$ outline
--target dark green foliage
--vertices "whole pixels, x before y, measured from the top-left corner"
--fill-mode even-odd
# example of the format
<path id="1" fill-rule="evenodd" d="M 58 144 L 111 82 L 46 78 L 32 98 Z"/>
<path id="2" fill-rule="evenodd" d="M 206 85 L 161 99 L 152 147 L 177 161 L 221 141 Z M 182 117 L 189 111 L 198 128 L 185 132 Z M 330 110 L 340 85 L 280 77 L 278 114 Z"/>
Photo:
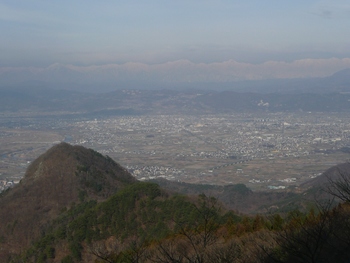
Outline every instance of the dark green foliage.
<path id="1" fill-rule="evenodd" d="M 63 255 L 67 255 L 60 261 L 65 263 L 82 261 L 88 253 L 95 255 L 97 260 L 111 262 L 247 262 L 349 262 L 350 234 L 350 207 L 347 203 L 331 209 L 311 210 L 307 213 L 296 210 L 281 215 L 277 214 L 248 216 L 240 216 L 233 212 L 224 210 L 217 199 L 202 194 L 196 197 L 168 194 L 155 183 L 134 181 L 125 170 L 121 170 L 123 179 L 116 184 L 112 183 L 111 174 L 118 170 L 109 165 L 114 161 L 107 156 L 97 169 L 87 161 L 78 165 L 74 178 L 81 183 L 74 185 L 75 198 L 56 210 L 61 213 L 53 220 L 41 221 L 40 234 L 42 235 L 24 254 L 12 257 L 12 262 L 57 262 Z M 230 200 L 230 194 L 235 193 L 240 197 L 248 198 L 253 193 L 244 185 L 229 185 L 221 188 Z M 6 223 L 8 233 L 17 229 L 19 222 L 12 220 Z M 211 190 L 214 186 L 198 186 L 198 190 Z M 297 203 L 292 195 L 289 199 L 292 208 Z M 91 160 L 101 155 L 93 152 Z M 94 192 L 102 192 L 102 194 L 90 195 Z M 122 185 L 123 180 L 128 183 Z"/>
<path id="2" fill-rule="evenodd" d="M 55 250 L 54 246 L 55 236 L 51 234 L 48 234 L 44 236 L 44 237 L 34 244 L 32 248 L 28 249 L 24 257 L 27 261 L 31 261 L 29 260 L 35 258 L 34 262 L 46 262 L 48 258 L 49 259 L 55 258 Z"/>
<path id="3" fill-rule="evenodd" d="M 81 256 L 82 246 L 79 242 L 74 241 L 70 242 L 69 247 L 69 248 L 71 252 L 72 257 L 77 260 L 81 260 Z"/>
<path id="4" fill-rule="evenodd" d="M 224 187 L 225 189 L 245 195 L 251 192 L 251 190 L 244 184 L 237 184 L 233 185 L 229 185 Z"/>
<path id="5" fill-rule="evenodd" d="M 298 262 L 302 263 L 307 262 L 313 263 L 314 262 L 320 263 L 333 262 L 349 262 L 350 254 L 350 225 L 349 221 L 350 211 L 350 207 L 346 204 L 331 209 L 327 208 L 321 208 L 316 213 L 312 209 L 308 214 L 304 214 L 297 211 L 292 212 L 288 215 L 287 220 L 282 227 L 280 226 L 275 239 L 277 245 L 267 252 L 267 256 L 264 262 Z M 275 220 L 280 221 L 275 214 Z"/>
<path id="6" fill-rule="evenodd" d="M 72 208 L 63 213 L 56 219 L 51 228 L 51 234 L 46 234 L 35 246 L 35 250 L 30 252 L 42 258 L 52 258 L 55 254 L 54 246 L 60 240 L 68 242 L 72 258 L 76 260 L 80 260 L 82 251 L 82 243 L 89 243 L 107 238 L 111 236 L 118 237 L 122 242 L 132 237 L 136 237 L 142 243 L 159 240 L 184 229 L 188 229 L 192 228 L 199 233 L 204 230 L 206 242 L 211 242 L 212 234 L 221 224 L 225 223 L 228 219 L 237 220 L 233 213 L 221 217 L 221 209 L 217 204 L 217 200 L 213 198 L 208 198 L 203 195 L 199 197 L 197 204 L 189 201 L 187 197 L 179 195 L 169 196 L 163 192 L 157 184 L 144 182 L 140 182 L 128 186 L 106 201 L 99 204 L 95 201 L 84 202 L 72 206 Z M 35 255 L 29 254 L 29 249 L 26 257 L 32 257 Z M 71 258 L 66 258 L 67 262 Z M 128 254 L 123 253 L 124 257 Z"/>
<path id="7" fill-rule="evenodd" d="M 103 177 L 99 173 L 95 173 L 89 172 L 81 175 L 80 178 L 82 185 L 83 185 L 87 188 L 92 190 L 96 193 L 102 191 L 103 187 L 102 181 Z M 79 197 L 80 199 L 80 196 Z"/>
<path id="8" fill-rule="evenodd" d="M 104 156 L 100 153 L 92 149 L 89 149 L 92 153 L 98 157 L 100 157 L 104 158 Z"/>
<path id="9" fill-rule="evenodd" d="M 122 188 L 126 184 L 130 184 L 136 182 L 135 178 L 122 167 L 111 159 L 111 158 L 91 149 L 86 149 L 82 150 L 76 149 L 74 161 L 78 161 L 74 174 L 79 186 L 78 188 L 79 192 L 79 201 L 83 201 L 92 195 L 101 197 L 106 198 L 116 193 L 117 189 Z"/>
<path id="10" fill-rule="evenodd" d="M 88 172 L 89 168 L 87 166 L 83 165 L 78 165 L 77 167 L 77 171 L 80 172 Z"/>
<path id="11" fill-rule="evenodd" d="M 45 252 L 47 258 L 55 258 L 55 248 L 50 246 L 47 246 L 44 252 Z"/>
<path id="12" fill-rule="evenodd" d="M 47 258 L 46 254 L 40 254 L 36 261 L 39 263 L 42 263 L 46 262 Z"/>
<path id="13" fill-rule="evenodd" d="M 232 211 L 228 211 L 227 214 L 226 212 L 222 218 L 223 221 L 227 223 L 229 222 L 233 224 L 240 222 L 241 218 L 241 217 L 237 215 L 237 214 Z"/>
<path id="14" fill-rule="evenodd" d="M 61 260 L 61 263 L 74 263 L 74 261 L 71 255 L 69 255 L 65 257 Z"/>
<path id="15" fill-rule="evenodd" d="M 84 201 L 87 196 L 87 192 L 83 190 L 79 190 L 79 198 L 80 202 L 84 202 Z"/>
<path id="16" fill-rule="evenodd" d="M 154 230 L 160 227 L 159 223 L 169 218 L 169 206 L 166 205 L 168 199 L 162 200 L 156 200 L 157 197 L 162 199 L 162 194 L 158 185 L 150 183 L 137 183 L 139 184 L 134 184 L 121 191 L 109 200 L 98 207 L 98 225 L 103 236 L 114 235 L 125 237 L 135 235 L 141 233 L 145 234 L 141 238 L 146 239 L 149 237 L 156 237 L 164 235 L 167 231 L 166 223 L 164 226 L 164 230 L 160 231 Z M 147 225 L 147 231 L 140 231 L 137 229 L 146 229 Z"/>
<path id="17" fill-rule="evenodd" d="M 105 158 L 111 163 L 117 164 L 116 163 L 110 156 L 106 155 Z"/>
<path id="18" fill-rule="evenodd" d="M 269 229 L 274 230 L 282 230 L 284 223 L 284 219 L 278 214 L 276 214 L 272 216 L 271 221 L 271 228 Z"/>
<path id="19" fill-rule="evenodd" d="M 60 226 L 59 226 L 57 230 L 54 232 L 54 236 L 58 239 L 65 239 L 66 237 L 66 227 L 62 225 Z"/>

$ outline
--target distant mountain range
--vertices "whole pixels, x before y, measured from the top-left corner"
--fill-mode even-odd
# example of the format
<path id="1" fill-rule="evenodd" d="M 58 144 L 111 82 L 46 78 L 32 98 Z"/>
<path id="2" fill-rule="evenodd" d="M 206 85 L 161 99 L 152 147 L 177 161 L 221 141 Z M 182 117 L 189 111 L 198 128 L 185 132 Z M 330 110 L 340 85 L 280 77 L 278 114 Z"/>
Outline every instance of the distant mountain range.
<path id="1" fill-rule="evenodd" d="M 38 88 L 2 88 L 0 92 L 0 111 L 19 115 L 22 113 L 40 116 L 51 116 L 57 114 L 66 115 L 60 117 L 74 118 L 81 117 L 88 118 L 107 117 L 115 115 L 168 114 L 207 114 L 243 112 L 350 112 L 350 92 L 310 93 L 253 93 L 230 91 L 215 91 L 193 90 L 184 91 L 166 90 L 117 90 L 112 92 L 95 94 L 75 91 Z"/>
<path id="2" fill-rule="evenodd" d="M 168 73 L 166 73 L 155 76 L 141 65 L 136 64 L 130 65 L 123 65 L 123 67 L 117 65 L 100 67 L 85 67 L 84 70 L 70 65 L 55 64 L 45 68 L 28 68 L 4 69 L 0 70 L 0 88 L 33 88 L 38 87 L 48 89 L 58 89 L 71 90 L 85 92 L 108 92 L 119 89 L 150 90 L 160 90 L 164 89 L 177 90 L 186 90 L 190 89 L 201 90 L 223 91 L 227 90 L 241 92 L 274 93 L 319 93 L 342 92 L 350 92 L 350 69 L 345 69 L 335 73 L 329 77 L 319 78 L 279 79 L 274 79 L 243 81 L 222 81 L 212 82 L 211 80 L 205 81 L 181 81 L 181 77 L 176 78 L 176 74 L 168 80 Z M 181 65 L 175 68 L 181 71 Z"/>
<path id="3" fill-rule="evenodd" d="M 121 89 L 125 86 L 116 83 L 107 85 L 103 82 L 89 81 L 94 76 L 81 76 L 82 80 L 86 77 L 87 84 L 81 85 L 74 81 L 79 77 L 74 77 L 77 73 L 68 68 L 59 65 L 51 68 L 52 72 L 48 68 L 45 72 L 33 73 L 25 73 L 37 75 L 43 74 L 47 77 L 40 80 L 30 79 L 26 82 L 7 82 L 12 84 L 5 85 L 9 72 L 0 72 L 2 83 L 0 87 L 0 111 L 13 112 L 42 112 L 49 113 L 63 111 L 72 116 L 73 112 L 79 116 L 91 117 L 116 115 L 143 114 L 208 114 L 238 112 L 281 112 L 306 111 L 329 112 L 341 112 L 350 110 L 350 69 L 345 69 L 325 78 L 297 79 L 282 79 L 225 83 L 185 83 L 175 87 L 143 84 L 135 85 L 136 89 Z M 69 84 L 65 83 L 69 79 L 73 80 Z M 67 78 L 62 75 L 73 76 Z M 86 91 L 96 91 L 91 93 Z M 101 91 L 113 90 L 106 92 Z"/>
<path id="4" fill-rule="evenodd" d="M 322 78 L 315 78 L 293 79 L 276 79 L 256 81 L 246 81 L 238 83 L 234 86 L 233 90 L 241 92 L 270 93 L 283 93 L 289 94 L 298 93 L 312 93 L 316 94 L 321 93 L 346 92 L 350 92 L 350 69 L 344 69 L 330 76 Z"/>

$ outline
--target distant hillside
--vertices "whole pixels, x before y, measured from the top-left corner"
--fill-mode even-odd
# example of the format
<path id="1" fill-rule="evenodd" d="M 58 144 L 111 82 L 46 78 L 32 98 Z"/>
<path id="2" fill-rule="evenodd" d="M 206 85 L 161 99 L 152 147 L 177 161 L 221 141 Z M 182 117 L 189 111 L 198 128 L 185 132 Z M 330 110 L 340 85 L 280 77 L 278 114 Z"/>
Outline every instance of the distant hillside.
<path id="1" fill-rule="evenodd" d="M 347 178 L 350 178 L 350 163 L 343 163 L 332 167 L 328 169 L 319 176 L 306 182 L 301 185 L 301 187 L 305 188 L 316 187 L 327 187 L 327 186 L 330 182 L 331 181 L 338 181 L 343 176 Z"/>
<path id="2" fill-rule="evenodd" d="M 204 194 L 208 196 L 213 196 L 222 202 L 227 208 L 244 213 L 249 214 L 277 212 L 288 212 L 297 209 L 305 211 L 309 209 L 312 204 L 315 200 L 316 194 L 319 195 L 320 188 L 316 185 L 310 185 L 311 190 L 304 192 L 304 189 L 299 189 L 299 191 L 284 191 L 255 192 L 246 187 L 244 184 L 233 184 L 222 186 L 218 185 L 194 184 L 170 181 L 162 179 L 151 180 L 157 183 L 163 188 L 173 192 L 177 192 L 187 195 L 195 195 Z"/>
<path id="3" fill-rule="evenodd" d="M 300 111 L 339 112 L 350 111 L 350 69 L 346 69 L 324 78 L 298 79 L 282 79 L 220 83 L 185 83 L 178 88 L 174 87 L 155 86 L 146 88 L 142 85 L 136 85 L 134 89 L 122 89 L 123 86 L 110 86 L 103 92 L 97 93 L 95 87 L 89 88 L 85 85 L 77 89 L 70 85 L 50 85 L 44 81 L 30 81 L 13 86 L 0 85 L 0 111 L 17 114 L 22 113 L 41 116 L 49 115 L 53 113 L 60 114 L 67 118 L 74 118 L 78 117 L 91 118 L 119 115 L 142 114 L 212 114 L 226 112 L 286 112 Z M 101 92 L 101 84 L 96 84 Z M 94 89 L 96 93 L 90 93 Z"/>
<path id="4" fill-rule="evenodd" d="M 74 146 L 64 143 L 55 146 L 42 155 L 29 166 L 25 176 L 17 186 L 2 193 L 0 199 L 0 215 L 1 221 L 0 232 L 0 236 L 3 241 L 1 245 L 0 256 L 6 253 L 7 249 L 11 253 L 15 253 L 20 251 L 25 247 L 29 245 L 31 241 L 40 236 L 45 230 L 49 223 L 61 213 L 62 209 L 66 209 L 80 202 L 90 200 L 104 200 L 126 186 L 136 182 L 136 180 L 126 170 L 109 158 L 103 156 L 97 152 L 78 146 Z"/>
<path id="5" fill-rule="evenodd" d="M 56 116 L 63 118 L 99 118 L 122 115 L 159 114 L 209 114 L 243 112 L 298 112 L 302 111 L 309 112 L 350 112 L 350 92 L 334 92 L 316 93 L 299 92 L 290 94 L 282 93 L 258 93 L 238 92 L 230 90 L 224 91 L 208 91 L 190 90 L 186 91 L 154 90 L 117 90 L 113 92 L 96 94 L 61 90 L 33 89 L 0 89 L 0 111 L 17 116 L 49 117 Z"/>
<path id="6" fill-rule="evenodd" d="M 289 94 L 298 94 L 303 93 L 322 94 L 333 93 L 346 92 L 350 92 L 350 69 L 344 69 L 330 76 L 321 78 L 313 78 L 291 79 L 274 79 L 254 81 L 241 81 L 241 82 L 225 84 L 220 90 L 229 90 L 239 92 L 246 92 L 266 94 L 272 93 Z M 211 85 L 207 85 L 208 88 Z"/>
<path id="7" fill-rule="evenodd" d="M 85 92 L 109 92 L 118 89 L 159 90 L 164 89 L 182 91 L 191 89 L 202 90 L 213 90 L 220 91 L 229 90 L 239 92 L 272 93 L 315 93 L 350 92 L 349 84 L 350 80 L 349 68 L 335 73 L 332 76 L 320 78 L 299 78 L 285 79 L 278 78 L 259 80 L 233 81 L 236 78 L 226 78 L 225 76 L 226 81 L 218 80 L 217 74 L 212 73 L 217 77 L 213 78 L 208 75 L 203 81 L 198 79 L 187 78 L 172 76 L 170 80 L 166 80 L 169 76 L 162 74 L 162 76 L 154 76 L 148 71 L 138 71 L 137 78 L 130 77 L 135 73 L 125 72 L 116 75 L 117 69 L 113 69 L 109 67 L 94 71 L 81 71 L 76 68 L 67 65 L 55 64 L 43 69 L 36 69 L 24 68 L 16 70 L 6 70 L 0 71 L 0 87 L 6 87 L 21 88 L 25 87 L 32 88 L 36 86 L 48 88 Z M 178 66 L 184 72 L 189 64 L 186 63 Z"/>
<path id="8" fill-rule="evenodd" d="M 0 262 L 37 262 L 96 262 L 101 253 L 99 245 L 108 246 L 118 246 L 128 250 L 134 243 L 134 239 L 146 245 L 179 231 L 184 227 L 195 227 L 198 223 L 207 222 L 201 213 L 206 213 L 219 222 L 215 224 L 215 232 L 220 224 L 229 220 L 235 220 L 239 217 L 231 213 L 225 215 L 226 211 L 215 199 L 211 199 L 204 196 L 191 198 L 179 195 L 170 195 L 156 184 L 138 182 L 123 168 L 107 156 L 103 156 L 97 152 L 80 146 L 72 146 L 64 142 L 53 147 L 34 161 L 28 168 L 25 176 L 17 186 L 4 192 L 0 196 Z M 135 262 L 126 259 L 119 262 Z M 115 250 L 108 249 L 111 254 Z M 122 257 L 128 258 L 128 253 Z"/>
<path id="9" fill-rule="evenodd" d="M 70 263 L 81 262 L 101 263 L 106 262 L 201 262 L 205 263 L 218 262 L 306 262 L 310 256 L 314 257 L 316 262 L 330 262 L 332 258 L 339 262 L 347 262 L 349 252 L 345 240 L 350 232 L 349 226 L 345 223 L 350 212 L 347 202 L 334 208 L 314 206 L 317 199 L 312 199 L 320 188 L 316 179 L 307 186 L 308 190 L 300 193 L 255 193 L 242 184 L 222 186 L 194 185 L 164 181 L 158 181 L 163 187 L 151 182 L 138 182 L 123 168 L 110 158 L 92 150 L 77 146 L 62 143 L 55 146 L 42 155 L 29 166 L 26 175 L 19 185 L 0 194 L 0 262 Z M 226 209 L 219 200 L 235 209 L 252 212 L 267 212 L 249 216 Z M 311 251 L 305 248 L 305 242 L 316 249 Z M 349 166 L 343 166 L 348 173 Z M 182 195 L 175 192 L 187 193 Z"/>
<path id="10" fill-rule="evenodd" d="M 220 92 L 203 94 L 203 96 L 198 96 L 195 100 L 198 104 L 205 105 L 207 109 L 217 112 L 294 112 L 299 111 L 324 112 L 342 112 L 350 110 L 350 102 L 349 104 L 350 94 L 332 93 L 322 94 L 308 93 L 286 94 L 273 93 L 269 94 L 249 93 L 241 93 L 230 91 Z"/>

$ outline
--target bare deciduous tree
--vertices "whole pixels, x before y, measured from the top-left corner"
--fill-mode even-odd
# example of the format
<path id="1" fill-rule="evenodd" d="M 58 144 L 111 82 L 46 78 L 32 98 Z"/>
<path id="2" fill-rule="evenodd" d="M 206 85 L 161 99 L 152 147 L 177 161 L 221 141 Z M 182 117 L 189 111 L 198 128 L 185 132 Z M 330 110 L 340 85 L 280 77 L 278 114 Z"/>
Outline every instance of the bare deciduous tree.
<path id="1" fill-rule="evenodd" d="M 339 199 L 344 202 L 350 202 L 350 177 L 349 172 L 345 171 L 345 170 L 338 167 L 335 171 L 332 172 L 332 174 L 328 174 L 327 177 L 328 182 L 326 188 L 326 192 Z"/>

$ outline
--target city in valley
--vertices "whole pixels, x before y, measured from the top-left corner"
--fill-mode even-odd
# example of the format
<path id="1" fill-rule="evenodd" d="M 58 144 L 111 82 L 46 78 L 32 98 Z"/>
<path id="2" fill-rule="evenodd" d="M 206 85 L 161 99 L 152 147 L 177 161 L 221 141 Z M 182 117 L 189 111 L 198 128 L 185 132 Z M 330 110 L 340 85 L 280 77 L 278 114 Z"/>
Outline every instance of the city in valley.
<path id="1" fill-rule="evenodd" d="M 147 115 L 115 116 L 103 118 L 34 117 L 12 116 L 0 116 L 0 190 L 3 190 L 19 182 L 29 164 L 42 153 L 55 144 L 64 141 L 74 145 L 82 145 L 109 156 L 125 167 L 139 180 L 145 180 L 159 178 L 183 182 L 220 185 L 242 183 L 255 190 L 297 189 L 300 184 L 318 175 L 335 164 L 346 162 L 350 155 L 350 126 L 349 115 L 345 113 L 322 113 L 300 112 L 298 113 L 259 113 L 255 114 L 245 113 L 205 115 Z"/>

